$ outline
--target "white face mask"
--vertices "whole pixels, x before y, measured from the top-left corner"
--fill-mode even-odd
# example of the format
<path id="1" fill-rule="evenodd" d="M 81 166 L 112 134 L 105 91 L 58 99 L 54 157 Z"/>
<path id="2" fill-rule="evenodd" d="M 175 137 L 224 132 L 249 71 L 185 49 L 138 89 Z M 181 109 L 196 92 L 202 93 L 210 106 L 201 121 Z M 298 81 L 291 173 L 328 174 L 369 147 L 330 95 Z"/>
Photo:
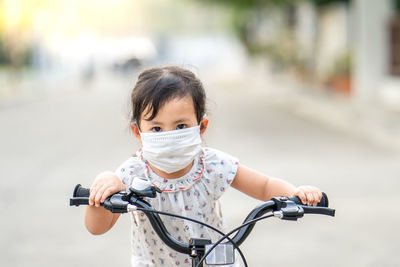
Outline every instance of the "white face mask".
<path id="1" fill-rule="evenodd" d="M 183 169 L 191 163 L 201 150 L 201 145 L 200 126 L 193 127 L 182 129 L 163 132 L 152 132 L 140 133 L 142 144 L 143 157 L 154 167 L 167 173 L 172 173 Z"/>

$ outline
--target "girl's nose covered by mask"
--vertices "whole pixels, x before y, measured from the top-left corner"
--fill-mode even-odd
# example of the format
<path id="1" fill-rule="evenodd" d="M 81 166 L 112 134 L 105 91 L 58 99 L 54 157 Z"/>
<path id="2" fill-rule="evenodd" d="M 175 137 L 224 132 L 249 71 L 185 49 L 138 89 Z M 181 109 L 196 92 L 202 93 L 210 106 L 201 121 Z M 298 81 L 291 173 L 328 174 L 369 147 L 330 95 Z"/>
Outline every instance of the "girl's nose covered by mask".
<path id="1" fill-rule="evenodd" d="M 154 167 L 167 173 L 172 173 L 185 168 L 190 164 L 201 150 L 201 144 L 202 142 L 200 132 L 200 126 L 195 126 L 195 127 L 163 132 L 152 132 L 140 133 L 142 142 L 143 157 Z"/>

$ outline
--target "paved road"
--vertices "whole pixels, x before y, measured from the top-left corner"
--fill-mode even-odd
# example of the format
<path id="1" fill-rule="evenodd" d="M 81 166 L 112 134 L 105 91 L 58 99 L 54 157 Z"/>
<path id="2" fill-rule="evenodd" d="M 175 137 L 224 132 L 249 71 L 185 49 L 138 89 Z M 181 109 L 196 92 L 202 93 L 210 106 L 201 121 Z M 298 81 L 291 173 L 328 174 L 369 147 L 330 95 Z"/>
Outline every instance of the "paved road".
<path id="1" fill-rule="evenodd" d="M 205 144 L 228 152 L 240 158 L 242 163 L 273 176 L 284 178 L 295 184 L 315 184 L 330 194 L 330 204 L 338 210 L 336 218 L 309 216 L 297 222 L 285 222 L 273 219 L 259 223 L 252 234 L 243 246 L 250 266 L 399 266 L 400 233 L 397 228 L 400 223 L 399 193 L 400 183 L 400 155 L 331 130 L 273 106 L 269 100 L 238 86 L 226 86 L 206 81 L 209 97 L 209 114 L 211 121 Z M 85 229 L 83 223 L 83 209 L 68 207 L 68 200 L 76 183 L 89 186 L 97 173 L 104 170 L 113 170 L 135 150 L 137 145 L 129 133 L 126 120 L 129 92 L 132 82 L 122 79 L 104 79 L 93 84 L 82 84 L 70 81 L 59 85 L 64 91 L 43 95 L 32 100 L 16 102 L 0 106 L 0 207 L 1 211 L 0 266 L 129 266 L 129 217 L 124 215 L 110 232 L 102 236 L 92 236 Z M 224 212 L 231 227 L 240 223 L 253 206 L 260 204 L 231 188 L 222 199 Z"/>

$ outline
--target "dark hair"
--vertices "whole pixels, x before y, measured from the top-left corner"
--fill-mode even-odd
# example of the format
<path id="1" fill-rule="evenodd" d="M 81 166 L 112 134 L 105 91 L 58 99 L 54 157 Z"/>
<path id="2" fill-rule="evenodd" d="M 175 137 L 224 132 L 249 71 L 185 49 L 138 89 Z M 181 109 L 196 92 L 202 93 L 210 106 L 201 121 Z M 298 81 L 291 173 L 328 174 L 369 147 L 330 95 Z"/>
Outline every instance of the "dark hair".
<path id="1" fill-rule="evenodd" d="M 132 107 L 131 122 L 139 124 L 141 116 L 146 108 L 151 115 L 148 119 L 151 120 L 155 118 L 159 109 L 169 100 L 176 98 L 184 97 L 188 95 L 192 98 L 198 123 L 200 123 L 205 113 L 205 103 L 206 95 L 202 83 L 191 71 L 175 66 L 168 66 L 164 67 L 156 67 L 145 70 L 139 75 L 135 86 L 131 94 L 131 103 Z"/>

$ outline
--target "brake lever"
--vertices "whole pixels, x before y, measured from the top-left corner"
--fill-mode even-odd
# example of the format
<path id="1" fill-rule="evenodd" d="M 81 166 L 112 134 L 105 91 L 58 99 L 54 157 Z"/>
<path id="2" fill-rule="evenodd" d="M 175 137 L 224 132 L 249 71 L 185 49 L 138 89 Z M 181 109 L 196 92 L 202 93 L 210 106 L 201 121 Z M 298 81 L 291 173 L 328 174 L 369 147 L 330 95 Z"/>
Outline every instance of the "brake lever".
<path id="1" fill-rule="evenodd" d="M 105 199 L 104 204 L 103 202 L 103 207 L 113 213 L 127 213 L 128 211 L 129 199 L 129 195 L 126 191 L 121 191 L 121 192 L 114 194 L 111 196 Z"/>
<path id="2" fill-rule="evenodd" d="M 147 197 L 154 198 L 157 196 L 157 193 L 162 193 L 162 191 L 158 188 L 152 185 L 140 190 L 136 189 L 132 187 L 129 188 L 129 194 L 132 195 L 133 195 L 139 198 Z"/>
<path id="3" fill-rule="evenodd" d="M 286 197 L 275 197 L 271 200 L 275 202 L 276 209 L 273 212 L 274 216 L 284 220 L 290 220 L 295 221 L 299 218 L 303 217 L 304 213 L 304 210 L 302 206 L 295 203 L 294 201 L 290 200 Z"/>
<path id="4" fill-rule="evenodd" d="M 316 206 L 318 207 L 304 205 L 295 203 L 295 202 L 287 197 L 276 197 L 271 199 L 277 204 L 274 213 L 273 211 L 274 216 L 279 217 L 280 219 L 297 221 L 296 220 L 299 218 L 303 217 L 304 214 L 319 214 L 326 215 L 334 217 L 335 215 L 335 210 L 327 207 Z"/>

